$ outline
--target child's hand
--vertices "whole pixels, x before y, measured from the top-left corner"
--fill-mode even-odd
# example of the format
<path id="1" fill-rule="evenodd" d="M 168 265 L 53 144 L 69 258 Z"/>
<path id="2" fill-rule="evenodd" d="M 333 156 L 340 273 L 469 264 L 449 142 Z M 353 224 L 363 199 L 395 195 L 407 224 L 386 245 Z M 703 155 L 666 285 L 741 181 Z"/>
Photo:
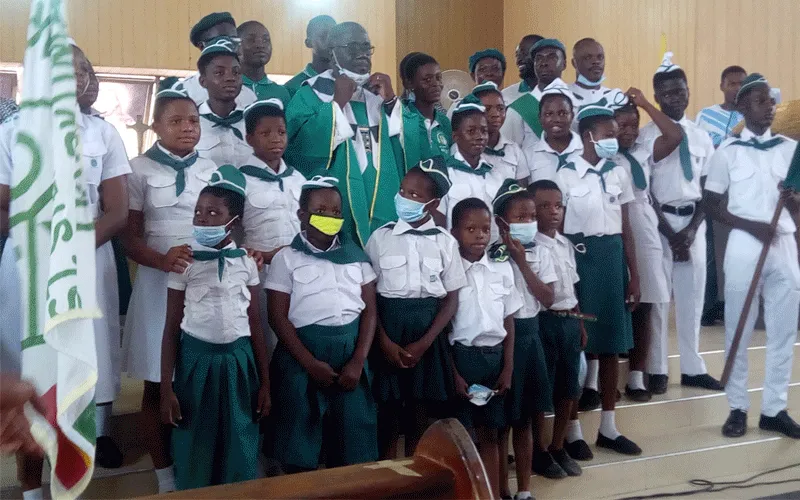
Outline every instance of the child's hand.
<path id="1" fill-rule="evenodd" d="M 644 107 L 649 104 L 647 99 L 642 91 L 634 87 L 630 87 L 625 94 L 629 99 L 632 103 L 639 107 Z"/>
<path id="2" fill-rule="evenodd" d="M 256 412 L 257 420 L 260 420 L 264 417 L 268 416 L 270 412 L 271 408 L 271 401 L 269 385 L 267 384 L 261 384 L 258 392 L 257 407 Z"/>
<path id="3" fill-rule="evenodd" d="M 380 343 L 381 349 L 384 355 L 391 365 L 402 369 L 409 368 L 413 358 L 411 354 L 389 339 L 385 336 L 383 336 Z"/>
<path id="4" fill-rule="evenodd" d="M 580 324 L 580 342 L 581 350 L 585 349 L 588 343 L 588 336 L 585 327 L 584 323 L 581 319 Z"/>
<path id="5" fill-rule="evenodd" d="M 343 389 L 347 391 L 351 391 L 355 389 L 361 377 L 363 369 L 363 363 L 358 362 L 351 359 L 342 369 L 337 381 L 338 385 Z"/>
<path id="6" fill-rule="evenodd" d="M 513 369 L 504 367 L 494 389 L 497 393 L 497 395 L 503 395 L 509 390 L 511 386 L 512 375 Z"/>
<path id="7" fill-rule="evenodd" d="M 310 366 L 306 367 L 306 370 L 311 378 L 321 387 L 326 388 L 331 386 L 339 376 L 333 369 L 331 366 L 324 362 L 315 359 Z"/>
<path id="8" fill-rule="evenodd" d="M 249 248 L 245 248 L 249 257 L 253 258 L 257 266 L 258 272 L 262 271 L 265 261 L 264 257 L 262 252 L 254 250 Z"/>
<path id="9" fill-rule="evenodd" d="M 422 340 L 417 341 L 412 343 L 405 346 L 405 350 L 409 357 L 406 363 L 409 368 L 415 366 L 420 360 L 430 346 L 429 344 Z"/>
<path id="10" fill-rule="evenodd" d="M 271 251 L 267 252 L 261 252 L 261 254 L 265 264 L 271 264 L 271 262 L 274 257 L 280 250 L 284 248 L 289 245 L 285 245 L 277 248 Z"/>
<path id="11" fill-rule="evenodd" d="M 468 400 L 471 399 L 471 395 L 469 395 L 468 390 L 468 386 L 464 379 L 460 375 L 459 373 L 454 371 L 454 378 L 455 388 L 456 394 L 463 398 Z"/>
<path id="12" fill-rule="evenodd" d="M 169 249 L 162 262 L 161 270 L 165 272 L 173 272 L 181 275 L 192 261 L 192 252 L 191 247 L 187 244 L 184 245 L 176 246 Z"/>
<path id="13" fill-rule="evenodd" d="M 502 240 L 506 245 L 511 257 L 518 266 L 526 265 L 525 253 L 525 249 L 521 242 L 511 237 L 509 232 L 504 232 L 502 235 Z"/>
<path id="14" fill-rule="evenodd" d="M 168 425 L 178 428 L 178 424 L 182 419 L 179 403 L 173 389 L 166 392 L 162 391 L 160 405 L 162 417 L 162 423 Z"/>
<path id="15" fill-rule="evenodd" d="M 638 307 L 641 296 L 640 289 L 640 285 L 638 275 L 634 274 L 631 277 L 627 287 L 626 303 L 630 311 L 634 311 Z"/>

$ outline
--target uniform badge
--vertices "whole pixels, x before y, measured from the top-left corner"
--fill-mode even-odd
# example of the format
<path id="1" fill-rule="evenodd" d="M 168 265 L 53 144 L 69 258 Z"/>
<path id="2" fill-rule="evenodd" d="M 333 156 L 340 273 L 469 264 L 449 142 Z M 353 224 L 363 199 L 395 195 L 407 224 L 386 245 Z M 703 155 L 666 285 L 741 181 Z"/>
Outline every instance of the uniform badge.
<path id="1" fill-rule="evenodd" d="M 361 135 L 365 150 L 367 154 L 371 154 L 372 150 L 372 143 L 371 136 L 370 127 L 366 126 L 367 127 L 359 126 L 358 130 Z"/>

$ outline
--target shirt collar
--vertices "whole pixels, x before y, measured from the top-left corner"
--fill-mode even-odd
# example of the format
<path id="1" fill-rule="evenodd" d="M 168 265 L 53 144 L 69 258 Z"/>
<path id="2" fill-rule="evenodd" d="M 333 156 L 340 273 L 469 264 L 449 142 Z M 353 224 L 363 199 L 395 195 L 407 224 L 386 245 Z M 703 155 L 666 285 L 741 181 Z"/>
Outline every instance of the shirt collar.
<path id="1" fill-rule="evenodd" d="M 458 148 L 457 144 L 453 144 L 451 151 L 453 154 L 453 158 L 461 162 L 470 168 L 473 168 L 469 164 L 465 159 Z M 485 154 L 482 153 L 480 157 L 479 163 L 486 163 L 490 165 L 490 163 L 487 159 Z"/>
<path id="2" fill-rule="evenodd" d="M 571 130 L 571 136 L 570 141 L 567 147 L 563 152 L 559 153 L 552 148 L 546 141 L 546 132 L 542 132 L 541 140 L 536 142 L 534 151 L 546 152 L 556 154 L 565 154 L 574 152 L 578 150 L 582 149 L 582 141 L 579 135 L 575 132 Z"/>
<path id="3" fill-rule="evenodd" d="M 305 68 L 304 67 L 303 73 L 309 77 L 312 77 L 317 75 L 318 74 L 314 68 L 313 67 L 311 63 L 308 63 Z"/>
<path id="4" fill-rule="evenodd" d="M 501 131 L 498 142 L 495 146 L 496 147 L 489 147 L 489 149 L 491 149 L 495 151 L 499 151 L 503 150 L 506 145 L 514 143 L 508 139 L 508 137 L 507 139 Z"/>
<path id="5" fill-rule="evenodd" d="M 692 123 L 686 116 L 685 114 L 681 119 L 676 122 L 680 124 L 680 125 L 685 126 L 689 124 L 690 122 Z"/>
<path id="6" fill-rule="evenodd" d="M 207 247 L 200 244 L 195 241 L 191 246 L 194 250 L 207 251 L 215 252 L 217 251 L 231 249 L 237 249 L 236 242 L 232 241 L 221 249 L 211 247 Z"/>
<path id="7" fill-rule="evenodd" d="M 594 166 L 588 163 L 583 157 L 579 155 L 575 155 L 572 160 L 576 168 L 576 172 L 577 172 L 580 178 L 583 178 L 589 170 L 594 170 L 599 172 L 602 167 L 607 160 L 601 159 L 598 164 Z"/>
<path id="8" fill-rule="evenodd" d="M 489 267 L 489 263 L 488 254 L 485 252 L 481 259 L 475 262 L 471 262 L 467 260 L 462 257 L 462 260 L 465 271 L 469 270 L 474 266 L 478 264 L 488 269 Z"/>
<path id="9" fill-rule="evenodd" d="M 220 116 L 213 112 L 208 104 L 208 101 L 205 101 L 198 106 L 198 111 L 200 115 L 207 114 L 214 114 L 214 115 L 219 117 L 220 118 L 225 118 Z M 237 104 L 234 110 L 234 111 L 238 110 L 242 110 L 243 112 L 243 108 Z"/>
<path id="10" fill-rule="evenodd" d="M 548 248 L 552 248 L 560 245 L 565 246 L 569 244 L 569 240 L 566 239 L 561 233 L 557 232 L 555 238 L 552 238 L 541 232 L 537 232 L 535 237 L 535 241 L 539 242 L 544 246 Z"/>
<path id="11" fill-rule="evenodd" d="M 431 215 L 427 221 L 417 228 L 412 227 L 411 225 L 406 222 L 402 220 L 398 220 L 394 227 L 392 231 L 392 235 L 400 235 L 412 230 L 422 231 L 430 229 L 435 229 L 436 227 L 435 223 Z"/>
<path id="12" fill-rule="evenodd" d="M 156 145 L 162 152 L 166 154 L 171 158 L 180 161 L 184 161 L 194 155 L 195 155 L 195 151 L 194 150 L 189 154 L 183 157 L 180 157 L 172 153 L 165 148 L 161 145 L 160 141 L 156 141 Z"/>
<path id="13" fill-rule="evenodd" d="M 767 129 L 765 133 L 759 136 L 746 127 L 745 126 L 741 134 L 741 140 L 747 141 L 754 138 L 759 142 L 763 142 L 769 140 L 774 136 L 771 132 L 771 129 Z"/>
<path id="14" fill-rule="evenodd" d="M 274 83 L 267 77 L 269 76 L 265 74 L 263 78 L 258 81 L 253 81 L 248 77 L 242 74 L 243 83 L 247 85 L 252 85 L 265 86 L 270 85 Z"/>
<path id="15" fill-rule="evenodd" d="M 272 171 L 271 167 L 270 167 L 263 161 L 253 154 L 251 154 L 245 163 L 251 165 L 264 169 L 268 169 Z M 282 157 L 281 162 L 278 171 L 275 173 L 279 174 L 283 173 L 288 167 Z"/>
<path id="16" fill-rule="evenodd" d="M 320 250 L 307 240 L 306 235 L 306 231 L 301 231 L 300 236 L 303 241 L 308 249 L 313 253 L 325 253 L 323 252 L 334 250 L 339 247 L 339 242 L 338 235 L 334 237 L 330 247 L 325 250 Z"/>

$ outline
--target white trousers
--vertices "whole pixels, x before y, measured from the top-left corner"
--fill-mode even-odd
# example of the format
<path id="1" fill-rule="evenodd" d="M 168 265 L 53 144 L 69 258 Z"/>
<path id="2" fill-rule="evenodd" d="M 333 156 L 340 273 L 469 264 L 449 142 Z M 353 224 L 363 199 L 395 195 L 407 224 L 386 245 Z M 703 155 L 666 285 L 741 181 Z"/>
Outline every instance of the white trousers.
<path id="1" fill-rule="evenodd" d="M 759 298 L 763 299 L 766 331 L 766 358 L 762 408 L 761 413 L 770 417 L 787 408 L 788 390 L 792 368 L 794 348 L 798 330 L 798 312 L 800 305 L 800 272 L 796 242 L 793 234 L 777 235 L 771 244 L 757 289 L 755 298 L 749 312 L 731 374 L 725 388 L 730 408 L 748 411 L 750 404 L 747 388 L 748 372 L 748 348 L 758 314 Z M 760 251 L 763 245 L 746 232 L 734 229 L 730 234 L 724 260 L 724 267 L 726 274 L 725 293 L 726 356 L 729 351 Z"/>
<path id="2" fill-rule="evenodd" d="M 699 336 L 705 291 L 706 273 L 706 223 L 702 222 L 697 230 L 695 239 L 690 248 L 690 259 L 686 262 L 674 262 L 672 251 L 666 238 L 662 234 L 663 264 L 672 299 L 675 304 L 675 313 L 681 373 L 688 375 L 706 374 L 707 370 L 703 359 L 699 354 Z M 651 316 L 652 336 L 647 363 L 648 374 L 668 375 L 668 321 L 670 302 L 653 304 Z M 692 216 L 680 216 L 669 214 L 664 214 L 667 221 L 676 232 L 682 230 L 690 223 Z"/>

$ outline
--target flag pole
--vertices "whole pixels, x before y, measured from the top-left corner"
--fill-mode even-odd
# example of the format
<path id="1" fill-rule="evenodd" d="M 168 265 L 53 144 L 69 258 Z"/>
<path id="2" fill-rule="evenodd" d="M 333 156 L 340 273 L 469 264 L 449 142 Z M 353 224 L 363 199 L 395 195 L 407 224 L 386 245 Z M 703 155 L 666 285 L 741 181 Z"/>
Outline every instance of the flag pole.
<path id="1" fill-rule="evenodd" d="M 726 360 L 723 372 L 720 381 L 721 385 L 725 386 L 730 376 L 743 334 L 744 329 L 763 269 L 771 244 L 771 242 L 763 245 L 761 252 L 754 271 L 752 280 L 745 299 L 737 326 Z M 770 225 L 771 234 L 774 234 L 782 211 L 784 207 L 784 198 L 780 197 L 776 206 Z"/>

